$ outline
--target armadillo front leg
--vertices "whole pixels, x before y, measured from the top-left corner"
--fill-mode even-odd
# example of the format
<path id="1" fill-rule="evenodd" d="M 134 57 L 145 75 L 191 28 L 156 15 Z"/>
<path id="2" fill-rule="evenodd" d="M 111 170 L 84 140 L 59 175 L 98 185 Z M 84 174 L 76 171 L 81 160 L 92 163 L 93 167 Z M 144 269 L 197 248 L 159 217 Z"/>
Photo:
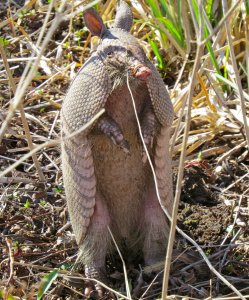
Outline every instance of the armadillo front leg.
<path id="1" fill-rule="evenodd" d="M 112 118 L 108 116 L 103 116 L 98 122 L 96 126 L 98 130 L 99 130 L 109 137 L 112 141 L 115 144 L 119 146 L 127 153 L 129 152 L 129 144 L 125 139 L 120 127 L 119 126 Z"/>

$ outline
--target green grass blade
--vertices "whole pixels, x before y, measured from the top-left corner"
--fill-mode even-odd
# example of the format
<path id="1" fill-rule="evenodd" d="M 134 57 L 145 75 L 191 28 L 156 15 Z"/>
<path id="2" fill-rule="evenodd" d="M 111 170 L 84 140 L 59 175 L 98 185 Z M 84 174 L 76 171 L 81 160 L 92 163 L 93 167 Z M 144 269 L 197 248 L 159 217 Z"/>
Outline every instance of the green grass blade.
<path id="1" fill-rule="evenodd" d="M 228 76 L 227 65 L 228 64 L 224 63 L 224 78 L 226 78 L 227 80 Z M 230 50 L 231 49 L 227 46 L 225 55 L 226 61 L 227 62 L 229 58 Z"/>
<path id="2" fill-rule="evenodd" d="M 207 49 L 210 55 L 210 58 L 213 65 L 215 69 L 218 74 L 222 75 L 221 71 L 220 70 L 219 66 L 214 53 L 211 42 L 209 40 L 206 44 Z M 209 32 L 205 24 L 204 29 L 204 36 L 206 39 L 209 35 Z"/>
<path id="3" fill-rule="evenodd" d="M 163 16 L 158 4 L 158 2 L 154 0 L 146 0 L 146 1 L 152 10 L 153 13 L 156 18 L 161 17 Z"/>
<path id="4" fill-rule="evenodd" d="M 169 19 L 170 19 L 172 23 L 174 23 L 174 19 L 170 12 L 170 9 L 169 11 L 168 6 L 165 0 L 161 0 L 160 3 L 160 4 L 162 8 L 162 14 L 165 18 L 165 16 Z"/>
<path id="5" fill-rule="evenodd" d="M 246 12 L 247 17 L 249 14 L 249 0 L 244 0 L 245 4 Z"/>
<path id="6" fill-rule="evenodd" d="M 12 296 L 12 295 L 7 293 L 2 290 L 0 290 L 0 296 L 2 299 L 9 300 L 16 300 L 16 298 Z"/>
<path id="7" fill-rule="evenodd" d="M 163 18 L 159 20 L 164 24 L 164 25 L 167 30 L 178 44 L 179 45 L 182 47 L 184 47 L 185 43 L 183 37 L 179 32 L 175 26 L 170 20 Z"/>
<path id="8" fill-rule="evenodd" d="M 163 0 L 156 1 L 152 0 L 146 0 L 146 2 L 150 7 L 152 14 L 152 16 L 156 19 L 161 23 L 163 23 L 164 26 L 167 31 L 166 35 L 165 32 L 163 28 L 159 26 L 157 26 L 157 22 L 152 22 L 154 23 L 154 27 L 156 27 L 160 33 L 161 39 L 163 43 L 167 41 L 168 39 L 168 35 L 169 33 L 171 39 L 175 41 L 175 45 L 177 48 L 176 43 L 181 49 L 185 47 L 184 32 L 181 25 L 181 17 L 177 15 L 177 11 L 175 11 L 171 12 L 171 10 L 167 1 Z M 181 10 L 181 4 L 180 6 L 181 1 L 178 0 L 177 8 Z M 163 47 L 165 46 L 164 44 Z"/>
<path id="9" fill-rule="evenodd" d="M 237 85 L 232 82 L 229 80 L 218 74 L 215 74 L 215 75 L 218 79 L 219 81 L 223 82 L 234 89 L 238 94 L 238 89 Z M 246 101 L 249 101 L 249 95 L 245 92 L 243 90 L 243 94 Z"/>
<path id="10" fill-rule="evenodd" d="M 212 13 L 213 5 L 213 0 L 208 0 L 206 1 L 206 5 L 205 7 L 206 13 L 210 21 L 213 17 L 213 11 Z"/>
<path id="11" fill-rule="evenodd" d="M 164 61 L 159 51 L 159 49 L 156 42 L 154 40 L 148 39 L 148 40 L 155 55 L 158 61 L 158 65 L 159 69 L 164 69 L 165 65 Z"/>
<path id="12" fill-rule="evenodd" d="M 184 47 L 185 43 L 184 38 L 182 25 L 181 18 L 181 2 L 182 1 L 178 0 L 177 5 L 177 13 L 175 18 L 174 15 L 171 14 L 167 4 L 165 0 L 161 0 L 160 2 L 163 12 L 164 12 L 163 15 L 164 17 L 166 14 L 167 19 L 165 19 L 167 24 L 166 27 L 169 32 L 174 38 L 181 47 Z"/>
<path id="13" fill-rule="evenodd" d="M 240 62 L 239 65 L 241 68 L 244 74 L 248 77 L 248 73 L 244 65 Z"/>
<path id="14" fill-rule="evenodd" d="M 41 283 L 39 289 L 38 288 L 37 300 L 41 300 L 43 296 L 47 291 L 50 287 L 56 278 L 57 278 L 59 270 L 57 268 L 49 273 L 43 278 Z"/>
<path id="15" fill-rule="evenodd" d="M 209 40 L 206 44 L 206 47 L 210 55 L 210 58 L 213 65 L 217 73 L 222 76 L 222 74 L 220 70 L 219 66 L 214 53 L 211 42 Z M 192 0 L 193 9 L 197 20 L 198 24 L 200 24 L 200 13 L 198 8 L 197 1 L 196 0 Z M 209 35 L 209 31 L 206 24 L 204 22 L 204 38 L 207 38 Z"/>
<path id="16" fill-rule="evenodd" d="M 177 7 L 178 9 L 177 14 L 178 20 L 177 18 L 178 28 L 181 29 L 182 36 L 183 36 L 183 32 L 182 21 L 181 14 L 182 16 L 181 10 L 182 12 L 182 4 L 181 0 L 178 0 Z"/>
<path id="17" fill-rule="evenodd" d="M 192 2 L 193 10 L 195 14 L 196 18 L 196 19 L 199 25 L 200 20 L 200 17 L 198 8 L 197 1 L 193 0 L 190 2 Z"/>

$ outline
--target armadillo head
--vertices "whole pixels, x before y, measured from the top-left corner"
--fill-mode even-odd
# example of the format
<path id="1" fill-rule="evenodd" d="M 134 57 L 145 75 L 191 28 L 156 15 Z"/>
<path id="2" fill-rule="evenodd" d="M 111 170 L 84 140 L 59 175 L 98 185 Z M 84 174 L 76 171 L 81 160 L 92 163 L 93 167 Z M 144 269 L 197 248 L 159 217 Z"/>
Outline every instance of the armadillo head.
<path id="1" fill-rule="evenodd" d="M 97 53 L 104 63 L 107 69 L 113 84 L 113 89 L 120 85 L 125 84 L 128 76 L 130 82 L 135 85 L 147 80 L 152 72 L 150 68 L 146 66 L 146 57 L 143 50 L 135 38 L 129 33 L 133 20 L 131 9 L 124 1 L 120 1 L 120 4 L 117 8 L 117 12 L 113 28 L 109 30 L 106 28 L 101 18 L 92 7 L 84 12 L 84 19 L 87 26 L 93 35 L 97 35 L 101 38 L 100 43 L 97 49 Z"/>

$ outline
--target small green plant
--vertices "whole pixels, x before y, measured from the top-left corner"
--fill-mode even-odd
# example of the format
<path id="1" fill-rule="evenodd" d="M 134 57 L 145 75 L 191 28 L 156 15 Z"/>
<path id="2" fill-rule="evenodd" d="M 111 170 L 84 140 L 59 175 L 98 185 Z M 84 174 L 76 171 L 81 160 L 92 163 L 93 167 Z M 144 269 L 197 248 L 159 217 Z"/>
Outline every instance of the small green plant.
<path id="1" fill-rule="evenodd" d="M 46 201 L 44 200 L 40 200 L 39 205 L 43 207 L 46 205 Z"/>
<path id="2" fill-rule="evenodd" d="M 211 249 L 209 248 L 210 249 L 206 249 L 205 253 L 208 257 L 211 253 Z"/>
<path id="3" fill-rule="evenodd" d="M 63 188 L 62 185 L 59 185 L 53 188 L 52 189 L 54 193 L 62 193 L 63 192 Z"/>
<path id="4" fill-rule="evenodd" d="M 25 11 L 27 10 L 22 10 L 18 13 L 18 17 L 22 19 L 29 16 L 34 16 L 36 13 L 37 12 L 33 9 L 31 10 Z"/>
<path id="5" fill-rule="evenodd" d="M 2 37 L 0 37 L 0 44 L 4 47 L 8 46 L 9 42 L 8 40 Z"/>
<path id="6" fill-rule="evenodd" d="M 28 209 L 29 207 L 30 209 L 30 201 L 27 199 L 24 205 L 24 208 Z"/>
<path id="7" fill-rule="evenodd" d="M 38 290 L 37 299 L 38 300 L 42 299 L 43 296 L 48 290 L 52 284 L 56 279 L 58 275 L 59 271 L 58 269 L 55 269 L 49 273 L 43 277 L 43 278 Z"/>
<path id="8" fill-rule="evenodd" d="M 13 240 L 12 245 L 15 250 L 17 250 L 19 246 L 19 242 L 18 241 L 14 241 Z"/>
<path id="9" fill-rule="evenodd" d="M 68 41 L 64 43 L 63 46 L 64 49 L 69 49 L 70 45 L 70 43 Z"/>
<path id="10" fill-rule="evenodd" d="M 0 290 L 0 296 L 2 299 L 11 300 L 15 300 L 16 298 L 7 292 L 1 289 Z"/>
<path id="11" fill-rule="evenodd" d="M 159 51 L 159 48 L 156 42 L 152 39 L 148 39 L 148 40 L 155 55 L 157 59 L 158 63 L 158 68 L 162 70 L 163 69 L 165 68 L 165 64 L 163 59 Z"/>
<path id="12" fill-rule="evenodd" d="M 83 35 L 84 30 L 82 29 L 75 31 L 74 34 L 74 41 L 76 41 L 78 45 L 79 46 L 80 46 L 80 42 Z"/>
<path id="13" fill-rule="evenodd" d="M 199 153 L 198 151 L 197 161 L 202 161 L 203 160 L 203 156 L 201 150 Z"/>
<path id="14" fill-rule="evenodd" d="M 240 254 L 240 255 L 235 256 L 235 259 L 238 261 L 244 260 L 242 259 L 244 258 L 243 255 Z"/>
<path id="15" fill-rule="evenodd" d="M 24 227 L 29 230 L 32 230 L 33 229 L 33 225 L 29 222 L 25 223 L 25 226 Z"/>
<path id="16" fill-rule="evenodd" d="M 39 95 L 43 95 L 44 93 L 42 89 L 40 89 L 35 92 L 35 93 Z"/>
<path id="17" fill-rule="evenodd" d="M 70 59 L 72 57 L 72 53 L 70 52 L 66 54 L 65 53 L 65 58 Z"/>
<path id="18" fill-rule="evenodd" d="M 197 224 L 198 222 L 198 220 L 194 219 L 187 219 L 189 220 L 185 220 L 183 223 L 184 225 Z"/>

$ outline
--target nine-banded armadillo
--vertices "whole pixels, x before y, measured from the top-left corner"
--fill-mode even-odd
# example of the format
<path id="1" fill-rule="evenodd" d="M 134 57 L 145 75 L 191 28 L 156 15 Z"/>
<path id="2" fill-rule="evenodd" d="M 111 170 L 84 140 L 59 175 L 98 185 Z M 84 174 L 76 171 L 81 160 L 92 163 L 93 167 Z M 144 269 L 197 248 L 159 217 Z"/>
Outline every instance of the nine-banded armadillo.
<path id="1" fill-rule="evenodd" d="M 129 32 L 133 20 L 131 10 L 125 2 L 121 1 L 118 7 L 113 29 L 107 30 L 101 18 L 93 8 L 84 11 L 84 20 L 91 33 L 100 37 L 100 42 L 97 49 L 83 66 L 72 83 L 64 100 L 62 111 L 62 124 L 63 138 L 79 129 L 96 115 L 103 107 L 106 112 L 87 130 L 69 139 L 65 139 L 62 145 L 62 161 L 63 175 L 67 201 L 71 222 L 80 251 L 81 259 L 85 265 L 85 273 L 88 278 L 96 278 L 103 280 L 105 276 L 105 262 L 106 254 L 114 248 L 108 228 L 108 226 L 121 250 L 123 244 L 137 252 L 143 252 L 145 264 L 148 265 L 164 259 L 168 233 L 168 225 L 156 194 L 155 185 L 148 160 L 144 161 L 144 152 L 136 120 L 131 97 L 127 84 L 127 76 L 135 102 L 144 138 L 154 165 L 162 204 L 171 212 L 172 206 L 172 188 L 171 161 L 169 155 L 169 132 L 173 117 L 173 108 L 163 81 L 153 64 L 147 59 L 143 50 L 136 39 Z"/>

